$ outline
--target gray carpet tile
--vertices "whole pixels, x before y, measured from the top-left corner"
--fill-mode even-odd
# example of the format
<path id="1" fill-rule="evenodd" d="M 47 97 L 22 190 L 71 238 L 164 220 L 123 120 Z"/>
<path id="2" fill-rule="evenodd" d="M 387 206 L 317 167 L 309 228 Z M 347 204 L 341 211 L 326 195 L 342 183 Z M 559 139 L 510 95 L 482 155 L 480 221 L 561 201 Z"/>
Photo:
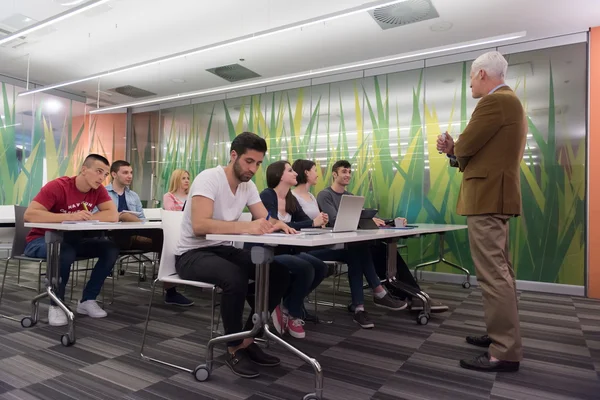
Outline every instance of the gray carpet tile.
<path id="1" fill-rule="evenodd" d="M 446 313 L 432 315 L 428 325 L 416 324 L 416 313 L 405 311 L 393 312 L 374 307 L 369 290 L 365 292 L 366 308 L 376 325 L 374 330 L 359 329 L 346 309 L 350 295 L 338 291 L 334 298 L 341 307 L 318 306 L 319 318 L 333 323 L 305 323 L 306 339 L 300 340 L 286 336 L 285 340 L 317 359 L 325 372 L 325 398 L 329 400 L 397 399 L 424 400 L 469 400 L 473 399 L 526 400 L 600 399 L 600 301 L 583 298 L 528 292 L 519 292 L 519 306 L 525 358 L 518 373 L 492 374 L 460 369 L 458 359 L 479 355 L 484 350 L 466 344 L 464 336 L 485 333 L 481 292 L 476 288 L 464 289 L 458 285 L 421 282 L 422 287 L 434 298 L 451 307 Z M 208 382 L 199 383 L 189 373 L 143 360 L 140 356 L 140 347 L 150 295 L 150 281 L 138 282 L 136 273 L 117 277 L 113 299 L 110 278 L 104 290 L 104 305 L 110 316 L 104 319 L 76 316 L 77 343 L 71 347 L 64 347 L 58 342 L 65 329 L 47 326 L 47 301 L 40 306 L 41 322 L 27 330 L 20 326 L 20 319 L 29 313 L 34 292 L 16 285 L 16 267 L 10 267 L 0 313 L 15 320 L 0 317 L 0 400 L 102 400 L 117 399 L 140 400 L 197 400 L 208 399 L 231 400 L 298 400 L 314 389 L 314 375 L 311 367 L 276 343 L 269 342 L 267 351 L 281 358 L 281 366 L 274 368 L 260 368 L 261 378 L 248 381 L 234 376 L 225 364 L 225 348 L 215 347 L 214 369 Z M 155 295 L 144 354 L 192 369 L 203 362 L 210 334 L 210 294 L 193 288 L 185 288 L 185 294 L 196 301 L 193 307 L 179 308 L 163 304 L 160 288 Z M 36 286 L 37 267 L 23 263 L 20 284 Z M 319 300 L 333 301 L 332 280 L 326 280 L 319 289 Z M 84 274 L 80 271 L 69 307 L 74 310 L 84 284 Z M 311 311 L 315 305 L 306 304 Z"/>

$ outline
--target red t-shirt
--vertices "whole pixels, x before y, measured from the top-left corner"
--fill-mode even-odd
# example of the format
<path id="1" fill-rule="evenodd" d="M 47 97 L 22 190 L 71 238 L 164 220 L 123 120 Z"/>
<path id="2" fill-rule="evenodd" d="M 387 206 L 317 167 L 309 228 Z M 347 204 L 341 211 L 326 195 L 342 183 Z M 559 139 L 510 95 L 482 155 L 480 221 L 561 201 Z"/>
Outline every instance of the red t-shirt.
<path id="1" fill-rule="evenodd" d="M 80 192 L 77 188 L 75 182 L 76 177 L 70 177 L 64 176 L 51 181 L 44 185 L 40 191 L 33 200 L 39 203 L 52 213 L 74 213 L 84 210 L 83 204 L 85 203 L 90 212 L 98 205 L 108 201 L 112 201 L 105 187 L 101 186 L 97 189 L 92 189 L 86 193 Z M 35 239 L 44 236 L 46 231 L 45 229 L 32 228 L 25 241 L 30 242 Z"/>

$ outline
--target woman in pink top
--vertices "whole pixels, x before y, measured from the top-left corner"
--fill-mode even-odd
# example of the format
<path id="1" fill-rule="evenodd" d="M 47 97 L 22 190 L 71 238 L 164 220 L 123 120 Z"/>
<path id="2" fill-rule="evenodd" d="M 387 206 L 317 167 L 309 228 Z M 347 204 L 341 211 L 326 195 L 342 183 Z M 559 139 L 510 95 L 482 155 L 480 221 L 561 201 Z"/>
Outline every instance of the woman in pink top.
<path id="1" fill-rule="evenodd" d="M 171 211 L 182 211 L 184 205 L 187 199 L 190 182 L 190 175 L 188 171 L 181 169 L 177 169 L 173 171 L 170 179 L 168 192 L 163 197 L 163 209 Z"/>

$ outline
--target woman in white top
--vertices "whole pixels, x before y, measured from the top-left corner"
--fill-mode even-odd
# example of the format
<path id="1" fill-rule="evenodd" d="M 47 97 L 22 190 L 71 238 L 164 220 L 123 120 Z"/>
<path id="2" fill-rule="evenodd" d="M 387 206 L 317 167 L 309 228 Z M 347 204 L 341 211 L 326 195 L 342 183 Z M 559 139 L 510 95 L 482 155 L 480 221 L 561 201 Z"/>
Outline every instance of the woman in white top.
<path id="1" fill-rule="evenodd" d="M 305 214 L 311 219 L 317 218 L 321 213 L 316 199 L 310 191 L 311 186 L 313 186 L 317 183 L 318 175 L 316 165 L 313 161 L 298 159 L 293 164 L 293 169 L 296 173 L 297 186 L 292 191 L 292 193 L 298 201 Z"/>

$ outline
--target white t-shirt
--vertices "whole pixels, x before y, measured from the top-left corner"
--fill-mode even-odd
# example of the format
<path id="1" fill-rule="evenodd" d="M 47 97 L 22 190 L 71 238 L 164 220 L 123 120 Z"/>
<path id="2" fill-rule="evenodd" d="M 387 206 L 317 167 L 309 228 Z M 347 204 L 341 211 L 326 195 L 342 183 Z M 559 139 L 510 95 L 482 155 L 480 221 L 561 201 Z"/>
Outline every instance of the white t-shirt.
<path id="1" fill-rule="evenodd" d="M 311 199 L 310 201 L 305 200 L 304 198 L 292 191 L 292 193 L 296 198 L 305 214 L 311 219 L 313 220 L 319 216 L 320 212 L 318 204 L 315 198 L 310 192 L 308 193 Z"/>
<path id="2" fill-rule="evenodd" d="M 204 196 L 214 201 L 213 215 L 212 219 L 231 222 L 239 220 L 245 206 L 249 206 L 261 202 L 259 194 L 254 182 L 250 181 L 239 184 L 235 196 L 232 192 L 223 168 L 219 165 L 218 167 L 205 170 L 198 174 L 194 180 L 189 191 L 189 197 L 190 201 L 194 196 Z M 193 231 L 192 222 L 192 205 L 189 204 L 185 207 L 181 229 L 181 233 L 176 252 L 177 255 L 181 255 L 192 249 L 227 244 L 231 242 L 212 241 L 206 240 L 204 236 L 196 236 Z"/>

